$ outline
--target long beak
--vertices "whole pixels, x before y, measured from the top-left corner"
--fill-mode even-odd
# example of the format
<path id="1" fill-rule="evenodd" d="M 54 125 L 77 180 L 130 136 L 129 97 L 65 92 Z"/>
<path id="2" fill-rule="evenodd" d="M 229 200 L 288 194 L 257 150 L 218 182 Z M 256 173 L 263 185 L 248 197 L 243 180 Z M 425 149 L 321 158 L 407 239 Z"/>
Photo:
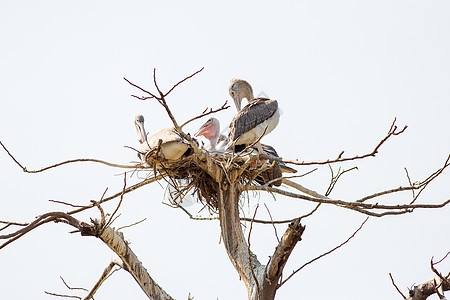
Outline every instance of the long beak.
<path id="1" fill-rule="evenodd" d="M 202 125 L 198 131 L 194 136 L 196 137 L 207 134 L 209 129 L 209 125 L 205 124 L 203 125 Z"/>
<path id="2" fill-rule="evenodd" d="M 141 144 L 145 142 L 146 140 L 146 133 L 144 127 L 144 123 L 142 122 L 137 121 L 135 124 L 138 136 L 138 139 Z"/>
<path id="3" fill-rule="evenodd" d="M 240 93 L 236 93 L 236 94 L 233 99 L 237 110 L 239 112 L 241 109 L 241 105 L 242 99 L 240 95 L 238 94 Z"/>

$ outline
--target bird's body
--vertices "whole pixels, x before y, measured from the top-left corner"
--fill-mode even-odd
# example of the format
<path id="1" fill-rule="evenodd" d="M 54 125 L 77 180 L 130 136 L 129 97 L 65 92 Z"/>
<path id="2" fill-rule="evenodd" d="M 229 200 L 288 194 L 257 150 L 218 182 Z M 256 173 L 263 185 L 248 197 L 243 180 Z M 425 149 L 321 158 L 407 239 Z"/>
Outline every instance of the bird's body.
<path id="1" fill-rule="evenodd" d="M 157 151 L 159 143 L 160 144 L 159 149 L 157 156 L 169 160 L 179 160 L 190 148 L 189 143 L 183 138 L 180 135 L 174 127 L 169 127 L 161 130 L 153 135 L 147 138 L 147 146 L 150 148 L 148 149 Z"/>
<path id="2" fill-rule="evenodd" d="M 138 139 L 140 143 L 139 154 L 140 159 L 144 161 L 146 156 L 149 155 L 156 160 L 164 159 L 170 161 L 175 161 L 180 159 L 184 156 L 189 155 L 192 151 L 191 147 L 187 141 L 177 132 L 175 128 L 171 127 L 163 129 L 149 137 L 147 135 L 144 128 L 144 117 L 138 114 L 135 118 L 135 124 L 138 135 Z"/>
<path id="3" fill-rule="evenodd" d="M 262 151 L 259 141 L 262 137 L 273 131 L 278 124 L 280 115 L 277 101 L 266 98 L 253 98 L 253 91 L 250 85 L 247 81 L 240 79 L 235 79 L 230 82 L 229 92 L 233 99 L 238 111 L 237 115 L 233 119 L 230 125 L 230 132 L 228 138 L 228 144 L 226 145 L 226 149 L 235 149 L 236 146 L 242 145 L 247 146 L 254 143 L 260 152 Z M 248 103 L 245 107 L 241 109 L 241 104 L 243 99 L 247 99 Z"/>
<path id="4" fill-rule="evenodd" d="M 286 165 L 284 162 L 280 161 L 275 161 L 275 164 L 278 164 L 282 173 L 295 173 L 298 171 Z M 262 148 L 265 153 L 275 157 L 279 158 L 279 156 L 274 147 L 265 144 L 261 144 Z"/>
<path id="5" fill-rule="evenodd" d="M 210 142 L 210 146 L 206 148 L 208 151 L 219 151 L 224 152 L 223 148 L 227 142 L 227 136 L 220 134 L 220 122 L 215 118 L 210 118 L 207 122 L 202 125 L 199 130 L 195 135 L 196 136 L 204 135 Z M 286 173 L 296 173 L 297 171 L 282 162 L 276 161 L 274 163 L 274 168 L 279 168 L 281 172 Z M 278 158 L 279 156 L 274 147 L 265 144 L 261 144 L 264 153 Z M 258 153 L 258 149 L 252 147 L 251 152 Z M 212 150 L 208 150 L 209 149 L 214 149 Z"/>
<path id="6" fill-rule="evenodd" d="M 226 148 L 229 149 L 233 146 L 244 145 L 250 145 L 263 137 L 273 131 L 278 124 L 279 120 L 279 116 L 278 104 L 276 100 L 272 100 L 265 98 L 257 98 L 251 100 L 246 106 L 239 111 L 232 121 L 230 125 L 229 143 Z"/>

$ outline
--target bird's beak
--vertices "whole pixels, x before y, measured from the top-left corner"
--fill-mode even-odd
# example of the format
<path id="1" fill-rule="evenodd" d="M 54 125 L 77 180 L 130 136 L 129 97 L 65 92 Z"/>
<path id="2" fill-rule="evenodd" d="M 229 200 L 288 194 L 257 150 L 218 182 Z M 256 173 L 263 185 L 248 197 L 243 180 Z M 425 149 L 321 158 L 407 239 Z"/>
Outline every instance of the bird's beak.
<path id="1" fill-rule="evenodd" d="M 239 93 L 236 93 L 236 94 L 233 98 L 236 108 L 238 112 L 241 110 L 241 106 L 242 100 L 241 95 L 240 97 Z"/>
<path id="2" fill-rule="evenodd" d="M 209 126 L 206 124 L 204 124 L 194 136 L 197 137 L 203 135 L 205 135 L 209 133 Z"/>
<path id="3" fill-rule="evenodd" d="M 146 140 L 146 135 L 143 122 L 136 122 L 135 124 L 138 136 L 138 139 L 140 143 L 144 143 Z"/>

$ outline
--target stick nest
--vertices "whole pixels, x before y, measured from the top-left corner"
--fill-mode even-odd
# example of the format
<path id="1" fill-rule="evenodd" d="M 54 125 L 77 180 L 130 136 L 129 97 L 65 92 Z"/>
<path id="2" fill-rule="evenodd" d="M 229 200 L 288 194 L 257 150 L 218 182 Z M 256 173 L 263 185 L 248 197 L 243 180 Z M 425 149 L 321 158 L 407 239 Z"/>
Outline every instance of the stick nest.
<path id="1" fill-rule="evenodd" d="M 198 159 L 195 154 L 177 161 L 172 162 L 166 161 L 160 161 L 156 170 L 155 163 L 148 159 L 147 162 L 155 172 L 162 174 L 171 186 L 171 190 L 175 190 L 174 194 L 169 197 L 173 200 L 174 204 L 179 204 L 188 193 L 193 195 L 196 200 L 204 205 L 211 211 L 217 213 L 218 211 L 218 199 L 219 183 L 206 171 L 197 163 Z M 216 166 L 224 175 L 222 177 L 225 182 L 231 180 L 229 174 L 236 172 L 241 173 L 233 183 L 262 185 L 266 184 L 271 185 L 281 185 L 281 180 L 275 180 L 283 176 L 277 162 L 265 161 L 261 161 L 253 157 L 239 157 L 232 159 L 231 153 L 224 153 L 220 155 L 211 156 L 208 152 L 202 152 L 202 155 L 209 155 Z"/>

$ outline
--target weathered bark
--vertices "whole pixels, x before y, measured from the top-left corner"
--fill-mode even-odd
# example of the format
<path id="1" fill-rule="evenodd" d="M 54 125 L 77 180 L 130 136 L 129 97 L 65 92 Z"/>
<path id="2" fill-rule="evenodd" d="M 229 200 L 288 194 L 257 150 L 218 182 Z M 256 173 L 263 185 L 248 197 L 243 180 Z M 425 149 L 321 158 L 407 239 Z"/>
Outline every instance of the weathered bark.
<path id="1" fill-rule="evenodd" d="M 110 227 L 106 227 L 98 237 L 112 250 L 119 256 L 123 263 L 124 269 L 130 273 L 148 297 L 153 300 L 173 300 L 173 298 L 164 291 L 150 276 L 137 257 L 125 241 L 121 233 L 116 231 Z"/>
<path id="2" fill-rule="evenodd" d="M 426 299 L 433 294 L 435 294 L 437 289 L 436 286 L 439 286 L 440 280 L 440 278 L 436 276 L 435 278 L 412 288 L 409 292 L 409 296 L 405 299 L 408 300 L 424 300 Z M 450 276 L 446 276 L 447 281 L 442 282 L 442 291 L 446 291 L 450 290 L 450 284 L 448 284 L 449 279 L 450 281 Z"/>
<path id="3" fill-rule="evenodd" d="M 276 290 L 278 287 L 278 282 L 283 270 L 285 265 L 297 242 L 301 240 L 301 237 L 305 229 L 305 227 L 300 224 L 301 219 L 299 218 L 290 223 L 288 227 L 276 248 L 274 253 L 269 262 L 266 268 L 266 277 L 263 283 L 263 289 L 267 295 L 273 295 L 272 298 L 266 298 L 269 299 L 273 299 L 275 295 Z"/>
<path id="4" fill-rule="evenodd" d="M 219 217 L 224 244 L 230 259 L 246 286 L 249 300 L 274 300 L 278 284 L 278 282 L 288 258 L 296 244 L 300 239 L 305 228 L 300 224 L 300 219 L 297 219 L 289 225 L 267 266 L 260 263 L 255 255 L 250 251 L 244 236 L 240 222 L 238 202 L 240 191 L 238 186 L 231 184 L 220 184 L 219 199 Z"/>
<path id="5" fill-rule="evenodd" d="M 249 248 L 244 236 L 240 222 L 238 202 L 239 196 L 239 189 L 234 185 L 225 185 L 219 184 L 219 218 L 224 244 L 230 259 L 246 286 L 248 294 L 248 298 L 254 300 L 258 300 L 258 289 L 259 283 L 263 277 L 265 267 L 261 265 L 256 256 L 251 252 L 249 253 Z"/>

